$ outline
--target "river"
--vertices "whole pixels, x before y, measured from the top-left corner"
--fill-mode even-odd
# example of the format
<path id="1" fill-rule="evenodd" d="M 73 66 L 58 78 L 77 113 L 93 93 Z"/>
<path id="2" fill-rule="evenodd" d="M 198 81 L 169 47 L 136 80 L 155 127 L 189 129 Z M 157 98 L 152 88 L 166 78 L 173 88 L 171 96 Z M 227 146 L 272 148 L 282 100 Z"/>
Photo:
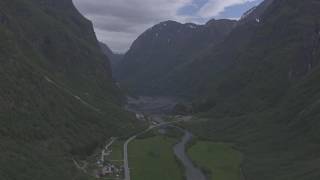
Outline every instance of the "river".
<path id="1" fill-rule="evenodd" d="M 186 145 L 192 140 L 193 136 L 190 132 L 184 130 L 185 134 L 180 142 L 174 146 L 174 152 L 177 157 L 181 162 L 184 166 L 185 170 L 185 175 L 187 180 L 206 180 L 206 178 L 204 174 L 200 169 L 195 166 L 188 156 L 186 152 Z"/>
<path id="2" fill-rule="evenodd" d="M 139 99 L 129 98 L 128 103 L 127 109 L 134 112 L 138 114 L 146 114 L 159 123 L 161 123 L 164 121 L 162 119 L 168 114 L 177 103 L 182 102 L 175 98 L 165 97 L 140 97 Z M 184 135 L 179 143 L 176 144 L 173 148 L 174 153 L 184 167 L 186 180 L 205 180 L 207 179 L 203 172 L 198 168 L 196 167 L 188 156 L 186 152 L 186 147 L 188 143 L 192 140 L 193 134 L 187 130 L 175 127 L 183 131 Z"/>

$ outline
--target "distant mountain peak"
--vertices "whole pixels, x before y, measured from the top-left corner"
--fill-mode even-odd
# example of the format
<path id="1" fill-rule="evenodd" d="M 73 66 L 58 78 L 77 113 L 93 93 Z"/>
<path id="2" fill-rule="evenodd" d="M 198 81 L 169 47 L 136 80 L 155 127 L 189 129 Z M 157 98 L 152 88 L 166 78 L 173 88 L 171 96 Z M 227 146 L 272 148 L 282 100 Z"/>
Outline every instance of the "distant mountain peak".
<path id="1" fill-rule="evenodd" d="M 118 64 L 120 63 L 123 58 L 124 55 L 123 54 L 115 53 L 104 43 L 103 42 L 99 42 L 100 47 L 102 51 L 108 58 L 111 64 L 112 69 L 114 70 L 116 69 Z"/>
<path id="2" fill-rule="evenodd" d="M 205 24 L 208 25 L 218 22 L 217 21 L 216 19 L 212 19 L 210 20 Z"/>
<path id="3" fill-rule="evenodd" d="M 149 29 L 138 37 L 134 42 L 116 71 L 116 77 L 125 87 L 127 82 L 135 84 L 141 84 L 140 87 L 145 89 L 152 88 L 159 86 L 158 82 L 164 74 L 168 74 L 172 71 L 176 70 L 179 66 L 188 62 L 192 55 L 205 49 L 209 46 L 214 45 L 222 41 L 232 29 L 236 23 L 236 21 L 230 20 L 213 20 L 204 25 L 199 25 L 192 23 L 187 23 L 183 24 L 175 21 L 165 21 L 158 24 Z M 151 73 L 146 76 L 142 75 L 147 71 Z"/>

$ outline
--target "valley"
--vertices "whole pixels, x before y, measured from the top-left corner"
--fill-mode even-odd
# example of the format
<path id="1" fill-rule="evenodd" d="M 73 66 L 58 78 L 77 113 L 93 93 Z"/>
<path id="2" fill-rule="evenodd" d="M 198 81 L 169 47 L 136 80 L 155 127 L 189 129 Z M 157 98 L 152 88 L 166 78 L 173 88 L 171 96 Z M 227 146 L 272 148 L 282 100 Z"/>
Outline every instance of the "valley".
<path id="1" fill-rule="evenodd" d="M 318 83 L 319 78 L 320 36 L 319 31 L 320 5 L 317 0 L 300 1 L 296 0 L 266 0 L 247 12 L 238 21 L 226 20 L 209 20 L 206 24 L 198 25 L 168 21 L 161 22 L 149 28 L 136 39 L 116 69 L 114 74 L 121 87 L 141 96 L 170 97 L 186 99 L 187 100 L 174 107 L 178 114 L 186 115 L 192 115 L 192 120 L 179 123 L 179 126 L 191 132 L 198 142 L 187 151 L 195 166 L 199 166 L 208 178 L 217 179 L 235 179 L 284 180 L 291 179 L 316 180 L 320 178 L 319 167 L 320 147 L 318 142 L 319 138 L 319 91 L 320 87 Z M 220 156 L 226 159 L 220 160 Z"/>
<path id="2" fill-rule="evenodd" d="M 182 123 L 190 121 L 194 118 L 191 116 L 180 116 L 172 115 L 174 105 L 183 101 L 167 97 L 140 97 L 138 98 L 129 98 L 127 108 L 139 115 L 145 117 L 140 120 L 148 120 L 151 126 L 146 130 L 128 139 L 124 145 L 124 156 L 125 180 L 136 179 L 141 179 L 145 180 L 150 179 L 175 179 L 198 180 L 211 180 L 208 178 L 216 179 L 215 177 L 222 180 L 228 179 L 229 175 L 235 171 L 235 172 L 232 176 L 234 180 L 240 179 L 240 168 L 239 164 L 233 164 L 231 161 L 229 165 L 234 167 L 234 169 L 224 169 L 224 172 L 214 174 L 215 169 L 210 169 L 205 172 L 198 167 L 208 168 L 201 164 L 196 166 L 194 163 L 198 159 L 190 159 L 194 153 L 188 153 L 193 151 L 193 147 L 198 140 L 195 139 L 192 133 L 186 130 L 181 126 L 176 126 Z M 222 153 L 226 153 L 216 163 L 214 159 L 211 160 L 217 165 L 215 167 L 225 167 L 223 160 L 228 161 L 229 155 L 231 155 L 230 151 L 226 152 L 222 152 L 212 150 L 213 152 L 217 152 L 213 157 L 222 155 Z M 223 148 L 223 144 L 217 144 L 216 149 Z M 209 158 L 204 154 L 202 154 L 207 158 Z M 197 149 L 198 145 L 194 148 Z M 220 170 L 217 168 L 217 172 Z"/>
<path id="3" fill-rule="evenodd" d="M 320 0 L 253 0 L 225 1 L 209 0 L 201 4 L 196 0 L 184 1 L 148 0 L 0 0 L 0 180 L 223 180 L 320 180 L 320 174 L 320 9 Z"/>

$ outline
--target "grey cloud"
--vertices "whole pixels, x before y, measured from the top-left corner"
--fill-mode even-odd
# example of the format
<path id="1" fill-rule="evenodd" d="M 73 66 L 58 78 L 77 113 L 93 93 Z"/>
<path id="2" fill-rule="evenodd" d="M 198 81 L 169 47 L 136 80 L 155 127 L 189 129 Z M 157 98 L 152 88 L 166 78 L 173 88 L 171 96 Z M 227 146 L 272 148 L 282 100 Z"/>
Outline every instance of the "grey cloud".
<path id="1" fill-rule="evenodd" d="M 184 17 L 179 16 L 177 13 L 180 8 L 190 3 L 193 0 L 73 0 L 76 6 L 82 14 L 92 21 L 95 27 L 96 34 L 100 40 L 108 44 L 114 51 L 123 52 L 127 50 L 134 39 L 141 33 L 149 27 L 161 21 L 168 20 L 183 20 Z"/>
<path id="2" fill-rule="evenodd" d="M 136 32 L 135 25 L 137 24 L 131 21 L 126 21 L 118 17 L 110 16 L 88 16 L 89 19 L 94 19 L 95 23 L 95 28 L 97 29 L 109 31 L 114 32 L 118 32 L 120 31 L 130 33 L 134 33 Z M 112 22 L 113 23 L 108 23 L 108 22 Z"/>
<path id="3" fill-rule="evenodd" d="M 115 51 L 120 52 L 124 52 L 127 50 L 134 39 L 145 30 L 155 24 L 167 20 L 174 20 L 182 22 L 194 22 L 202 23 L 210 17 L 214 16 L 222 12 L 227 7 L 237 4 L 241 4 L 247 2 L 254 1 L 256 0 L 208 0 L 206 4 L 199 8 L 199 12 L 191 16 L 182 16 L 178 13 L 181 8 L 187 6 L 197 6 L 196 1 L 198 0 L 73 0 L 80 12 L 93 22 L 97 36 L 100 40 L 104 42 Z"/>

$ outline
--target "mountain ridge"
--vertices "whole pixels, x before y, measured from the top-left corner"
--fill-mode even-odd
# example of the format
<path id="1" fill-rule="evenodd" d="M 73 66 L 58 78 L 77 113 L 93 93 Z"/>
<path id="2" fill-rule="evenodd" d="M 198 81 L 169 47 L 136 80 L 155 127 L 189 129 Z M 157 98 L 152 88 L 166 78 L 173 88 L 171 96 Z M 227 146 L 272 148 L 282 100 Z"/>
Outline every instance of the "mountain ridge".
<path id="1" fill-rule="evenodd" d="M 212 20 L 204 25 L 197 25 L 189 23 L 183 24 L 173 21 L 166 21 L 158 24 L 147 30 L 134 41 L 130 49 L 126 54 L 124 58 L 115 72 L 115 77 L 120 83 L 122 87 L 129 88 L 138 88 L 132 91 L 138 92 L 137 91 L 148 93 L 146 89 L 152 89 L 155 91 L 161 90 L 157 88 L 162 77 L 171 73 L 177 68 L 189 61 L 193 55 L 205 49 L 209 46 L 213 46 L 222 41 L 235 25 L 235 21 L 229 20 Z M 143 75 L 148 73 L 148 76 Z"/>

